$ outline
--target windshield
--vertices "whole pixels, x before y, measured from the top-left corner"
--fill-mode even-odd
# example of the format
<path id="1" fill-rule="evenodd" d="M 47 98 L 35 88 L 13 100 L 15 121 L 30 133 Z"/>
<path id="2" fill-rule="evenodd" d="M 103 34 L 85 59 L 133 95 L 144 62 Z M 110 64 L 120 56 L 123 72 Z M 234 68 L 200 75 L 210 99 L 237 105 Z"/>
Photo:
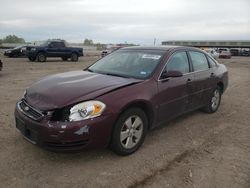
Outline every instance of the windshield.
<path id="1" fill-rule="evenodd" d="M 149 77 L 159 63 L 164 53 L 164 51 L 143 51 L 135 50 L 131 51 L 127 50 L 119 50 L 101 59 L 94 64 L 90 67 L 87 69 L 90 71 L 102 74 L 113 75 L 115 76 L 128 77 L 143 79 L 145 79 Z"/>

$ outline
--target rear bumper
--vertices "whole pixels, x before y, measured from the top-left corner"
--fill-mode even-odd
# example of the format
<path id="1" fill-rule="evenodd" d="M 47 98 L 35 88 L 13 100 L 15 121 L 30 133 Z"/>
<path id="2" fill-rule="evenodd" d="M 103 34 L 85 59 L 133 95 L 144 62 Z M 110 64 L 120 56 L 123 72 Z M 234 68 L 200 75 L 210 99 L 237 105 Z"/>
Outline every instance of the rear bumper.
<path id="1" fill-rule="evenodd" d="M 101 116 L 93 119 L 85 120 L 77 122 L 53 122 L 49 120 L 49 117 L 45 116 L 39 121 L 32 120 L 32 119 L 24 114 L 20 109 L 17 102 L 15 111 L 16 125 L 17 128 L 28 141 L 32 143 L 47 149 L 55 151 L 76 151 L 84 149 L 97 148 L 104 147 L 108 145 L 110 139 L 112 127 L 114 123 L 115 119 L 115 115 Z"/>
<path id="2" fill-rule="evenodd" d="M 220 55 L 219 58 L 231 58 L 231 56 L 225 55 Z"/>

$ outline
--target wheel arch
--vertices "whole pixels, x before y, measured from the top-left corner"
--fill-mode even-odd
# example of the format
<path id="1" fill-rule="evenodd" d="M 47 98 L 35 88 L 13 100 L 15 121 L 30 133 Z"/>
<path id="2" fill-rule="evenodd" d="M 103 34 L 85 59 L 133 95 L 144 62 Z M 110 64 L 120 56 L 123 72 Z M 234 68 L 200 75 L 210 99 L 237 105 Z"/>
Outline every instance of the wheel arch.
<path id="1" fill-rule="evenodd" d="M 72 54 L 77 54 L 79 57 L 79 52 L 78 52 L 75 50 L 70 53 Z"/>
<path id="2" fill-rule="evenodd" d="M 224 86 L 223 81 L 222 83 L 221 81 L 217 83 L 217 85 L 221 90 L 222 94 L 224 91 Z"/>
<path id="3" fill-rule="evenodd" d="M 151 128 L 155 118 L 155 116 L 152 105 L 147 101 L 143 100 L 135 100 L 137 101 L 132 101 L 134 102 L 129 103 L 121 109 L 119 114 L 118 117 L 119 118 L 121 114 L 125 112 L 127 110 L 131 108 L 139 108 L 146 114 L 148 121 L 148 129 L 150 129 Z"/>

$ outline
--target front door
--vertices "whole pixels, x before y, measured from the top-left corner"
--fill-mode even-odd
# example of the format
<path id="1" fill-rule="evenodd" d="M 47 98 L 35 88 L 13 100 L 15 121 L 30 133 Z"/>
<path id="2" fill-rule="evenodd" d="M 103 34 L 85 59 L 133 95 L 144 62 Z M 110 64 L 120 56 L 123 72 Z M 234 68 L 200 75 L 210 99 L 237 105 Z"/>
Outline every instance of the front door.
<path id="1" fill-rule="evenodd" d="M 187 55 L 186 51 L 180 51 L 182 52 L 177 52 L 173 54 L 167 62 L 165 67 L 163 71 L 167 72 L 171 70 L 174 71 L 180 71 L 184 76 L 178 77 L 160 78 L 158 82 L 158 94 L 157 98 L 158 104 L 158 123 L 162 123 L 175 117 L 187 111 L 189 104 L 189 97 L 192 92 L 193 88 L 192 84 L 194 79 L 194 75 L 190 71 L 190 66 Z"/>

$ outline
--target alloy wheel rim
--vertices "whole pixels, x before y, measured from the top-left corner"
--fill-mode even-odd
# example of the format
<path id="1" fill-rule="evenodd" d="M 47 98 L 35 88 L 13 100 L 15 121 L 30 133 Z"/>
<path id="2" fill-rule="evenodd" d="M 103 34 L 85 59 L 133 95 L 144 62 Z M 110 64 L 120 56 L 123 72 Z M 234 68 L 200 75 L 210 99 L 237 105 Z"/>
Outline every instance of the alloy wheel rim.
<path id="1" fill-rule="evenodd" d="M 143 129 L 143 122 L 139 116 L 133 115 L 135 116 L 129 116 L 131 117 L 127 118 L 122 127 L 120 135 L 120 141 L 123 147 L 127 149 L 131 149 L 132 148 L 138 144 L 142 137 Z"/>
<path id="2" fill-rule="evenodd" d="M 40 61 L 45 61 L 45 56 L 44 55 L 40 55 L 39 57 Z"/>
<path id="3" fill-rule="evenodd" d="M 211 105 L 213 110 L 214 110 L 218 107 L 220 98 L 220 94 L 218 90 L 215 90 L 213 96 L 211 100 L 212 105 Z"/>

